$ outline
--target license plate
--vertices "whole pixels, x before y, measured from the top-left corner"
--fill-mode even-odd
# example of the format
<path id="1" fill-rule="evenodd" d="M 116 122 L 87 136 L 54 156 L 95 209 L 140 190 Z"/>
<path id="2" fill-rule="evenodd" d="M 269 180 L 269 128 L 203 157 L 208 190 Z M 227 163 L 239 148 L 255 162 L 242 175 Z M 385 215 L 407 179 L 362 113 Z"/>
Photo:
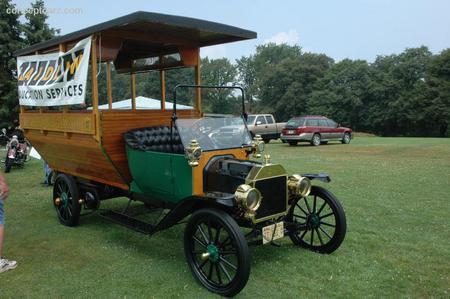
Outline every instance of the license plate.
<path id="1" fill-rule="evenodd" d="M 284 237 L 284 222 L 278 222 L 278 223 L 270 225 L 263 227 L 262 233 L 263 237 L 263 244 L 266 244 L 270 242 L 281 238 Z"/>
<path id="2" fill-rule="evenodd" d="M 287 134 L 288 133 L 289 134 L 293 134 L 296 132 L 293 130 L 288 130 Z"/>

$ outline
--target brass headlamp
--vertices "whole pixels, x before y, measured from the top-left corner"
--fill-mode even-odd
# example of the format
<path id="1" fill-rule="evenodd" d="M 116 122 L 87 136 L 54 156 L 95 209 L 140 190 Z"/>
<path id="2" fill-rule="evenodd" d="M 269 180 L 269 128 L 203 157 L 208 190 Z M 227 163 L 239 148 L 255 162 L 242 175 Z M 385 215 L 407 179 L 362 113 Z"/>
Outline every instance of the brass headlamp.
<path id="1" fill-rule="evenodd" d="M 195 167 L 199 164 L 198 162 L 201 156 L 202 152 L 202 150 L 198 142 L 194 139 L 193 139 L 185 149 L 185 156 L 188 161 L 188 163 L 191 167 Z"/>
<path id="2" fill-rule="evenodd" d="M 295 174 L 294 175 L 288 177 L 288 188 L 290 196 L 295 195 L 303 197 L 304 197 L 308 196 L 311 190 L 311 182 L 309 178 L 300 176 L 301 175 Z"/>
<path id="3" fill-rule="evenodd" d="M 235 193 L 235 198 L 238 204 L 247 210 L 248 212 L 253 213 L 258 209 L 261 204 L 261 200 L 262 198 L 261 193 L 257 189 L 252 187 L 249 185 L 245 184 L 241 184 L 237 189 Z"/>

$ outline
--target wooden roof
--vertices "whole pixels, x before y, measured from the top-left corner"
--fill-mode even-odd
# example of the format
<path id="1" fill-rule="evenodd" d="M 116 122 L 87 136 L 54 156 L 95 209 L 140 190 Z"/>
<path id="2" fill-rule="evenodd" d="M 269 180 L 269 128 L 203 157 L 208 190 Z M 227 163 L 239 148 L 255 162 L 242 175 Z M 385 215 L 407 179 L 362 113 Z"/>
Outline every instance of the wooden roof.
<path id="1" fill-rule="evenodd" d="M 99 34 L 102 36 L 112 36 L 120 39 L 124 41 L 131 40 L 140 40 L 143 42 L 151 42 L 154 47 L 160 52 L 170 52 L 172 48 L 185 47 L 201 47 L 255 38 L 257 37 L 256 32 L 251 31 L 227 25 L 198 19 L 141 11 L 139 11 L 76 31 L 62 36 L 56 37 L 50 40 L 41 42 L 15 52 L 16 56 L 30 55 L 38 51 L 43 51 L 57 47 L 59 44 L 75 42 L 93 34 Z"/>

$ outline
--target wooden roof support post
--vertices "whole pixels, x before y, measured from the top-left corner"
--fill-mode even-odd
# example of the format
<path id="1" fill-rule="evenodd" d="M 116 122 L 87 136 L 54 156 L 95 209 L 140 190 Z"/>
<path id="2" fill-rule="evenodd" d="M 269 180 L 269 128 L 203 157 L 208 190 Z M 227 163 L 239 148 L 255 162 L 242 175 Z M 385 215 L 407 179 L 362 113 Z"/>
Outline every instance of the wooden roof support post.
<path id="1" fill-rule="evenodd" d="M 200 112 L 201 112 L 201 90 L 200 88 L 196 88 L 195 91 L 195 109 Z M 200 65 L 200 57 L 198 57 L 198 59 L 197 63 L 194 68 L 195 68 L 195 83 L 196 85 L 200 85 L 201 84 Z"/>
<path id="2" fill-rule="evenodd" d="M 106 62 L 106 66 L 107 84 L 107 90 L 108 104 L 108 108 L 111 109 L 112 109 L 112 91 L 111 74 L 111 62 L 107 61 L 109 62 Z"/>
<path id="3" fill-rule="evenodd" d="M 59 44 L 59 51 L 61 52 L 65 52 L 66 50 L 66 45 L 64 44 Z M 69 106 L 68 105 L 64 105 L 66 106 L 63 106 L 63 113 L 67 112 L 69 110 Z"/>
<path id="4" fill-rule="evenodd" d="M 93 112 L 95 116 L 95 123 L 96 133 L 94 137 L 97 141 L 100 141 L 100 116 L 98 107 L 99 101 L 98 96 L 98 92 L 97 69 L 97 39 L 95 36 L 92 38 L 91 53 L 91 78 L 92 96 Z"/>
<path id="5" fill-rule="evenodd" d="M 38 108 L 39 113 L 42 113 L 43 112 L 43 108 L 41 107 Z M 35 55 L 39 55 L 39 51 L 35 51 L 34 55 L 35 53 Z"/>
<path id="6" fill-rule="evenodd" d="M 161 99 L 161 110 L 165 110 L 166 92 L 165 76 L 165 72 L 164 70 L 160 70 L 160 81 Z"/>
<path id="7" fill-rule="evenodd" d="M 135 110 L 136 108 L 136 76 L 133 72 L 131 75 L 131 92 L 132 100 L 131 98 L 132 104 L 132 110 Z"/>

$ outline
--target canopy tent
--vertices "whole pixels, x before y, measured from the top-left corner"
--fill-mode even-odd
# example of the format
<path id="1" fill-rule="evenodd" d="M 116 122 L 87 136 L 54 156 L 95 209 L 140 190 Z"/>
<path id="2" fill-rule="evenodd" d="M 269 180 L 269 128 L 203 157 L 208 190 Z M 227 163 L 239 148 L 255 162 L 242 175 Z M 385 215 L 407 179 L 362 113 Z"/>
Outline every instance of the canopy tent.
<path id="1" fill-rule="evenodd" d="M 136 109 L 154 109 L 156 110 L 161 109 L 161 101 L 151 98 L 140 96 L 136 96 Z M 112 109 L 121 109 L 125 110 L 128 109 L 132 109 L 132 104 L 131 99 L 127 99 L 119 101 L 112 103 Z M 183 105 L 177 103 L 177 109 L 189 109 L 187 110 L 193 109 L 193 106 Z M 173 109 L 173 103 L 165 101 L 165 109 L 169 110 Z M 109 109 L 109 104 L 102 104 L 104 105 L 99 105 L 99 109 Z M 92 106 L 87 109 L 92 110 Z"/>

